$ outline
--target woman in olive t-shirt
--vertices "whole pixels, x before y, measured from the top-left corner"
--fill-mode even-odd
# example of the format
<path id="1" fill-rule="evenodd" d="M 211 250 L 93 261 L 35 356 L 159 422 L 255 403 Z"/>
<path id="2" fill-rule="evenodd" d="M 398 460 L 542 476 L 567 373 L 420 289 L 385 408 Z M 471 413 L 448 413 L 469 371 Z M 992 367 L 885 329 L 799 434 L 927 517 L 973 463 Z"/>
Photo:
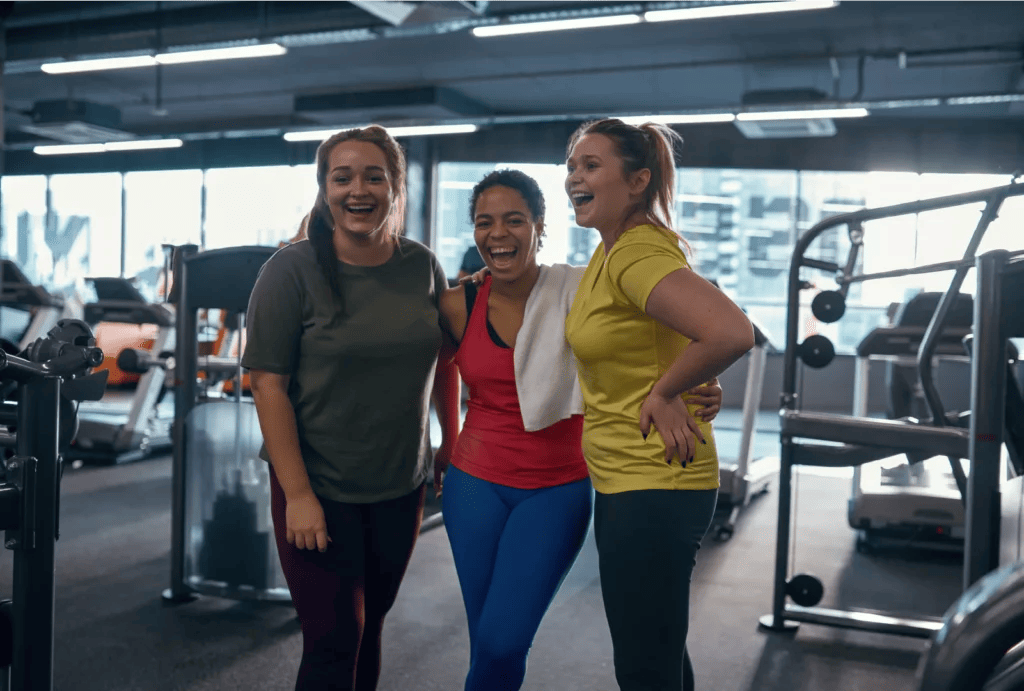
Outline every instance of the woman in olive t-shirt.
<path id="1" fill-rule="evenodd" d="M 448 284 L 434 254 L 425 246 L 400 236 L 405 202 L 405 159 L 396 141 L 382 128 L 375 126 L 338 133 L 321 144 L 315 157 L 319 194 L 308 219 L 307 237 L 279 250 L 263 267 L 250 299 L 244 366 L 251 370 L 252 390 L 264 439 L 263 458 L 271 463 L 272 514 L 280 560 L 304 633 L 296 690 L 375 688 L 379 677 L 382 623 L 396 596 L 419 531 L 428 474 L 445 468 L 458 432 L 458 389 L 455 368 L 437 362 L 443 339 L 438 320 L 438 298 Z M 444 436 L 436 459 L 431 457 L 429 403 L 432 389 Z"/>

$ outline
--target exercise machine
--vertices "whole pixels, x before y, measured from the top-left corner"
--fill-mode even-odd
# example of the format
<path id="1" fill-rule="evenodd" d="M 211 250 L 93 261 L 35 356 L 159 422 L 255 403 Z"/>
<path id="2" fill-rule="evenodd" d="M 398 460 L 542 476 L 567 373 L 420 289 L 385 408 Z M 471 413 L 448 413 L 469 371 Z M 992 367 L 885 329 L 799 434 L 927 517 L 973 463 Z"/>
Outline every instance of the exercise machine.
<path id="1" fill-rule="evenodd" d="M 1001 558 L 999 568 L 985 574 L 975 571 L 978 578 L 947 611 L 939 629 L 930 640 L 918 666 L 915 685 L 918 691 L 1016 691 L 1024 687 L 1024 564 L 1020 555 L 1022 522 L 1021 507 L 1023 478 L 1019 476 L 1003 485 L 1001 494 L 994 497 L 1003 516 L 999 537 Z M 1024 337 L 1024 303 L 1019 297 L 1024 287 L 1024 262 L 1019 258 L 1012 260 L 1007 252 L 993 252 L 979 257 L 979 289 L 985 286 L 984 303 L 975 315 L 996 336 L 972 344 L 974 373 L 992 388 L 990 395 L 977 398 L 978 407 L 972 406 L 972 415 L 983 419 L 972 425 L 974 445 L 991 457 L 995 455 L 999 443 L 1004 441 L 1015 466 L 1019 462 L 1024 440 L 1024 413 L 1020 387 L 1007 362 L 1008 339 Z M 971 398 L 980 393 L 980 387 L 973 387 Z M 1002 377 L 1002 370 L 1010 370 L 1011 377 Z M 1004 381 L 1007 395 L 1001 398 Z M 991 504 L 980 509 L 993 509 Z"/>
<path id="2" fill-rule="evenodd" d="M 253 400 L 243 395 L 241 347 L 233 358 L 198 354 L 199 311 L 219 310 L 227 314 L 241 332 L 252 289 L 263 265 L 278 248 L 254 246 L 226 248 L 202 252 L 194 244 L 174 248 L 171 300 L 176 310 L 177 345 L 172 358 L 138 356 L 139 365 L 154 370 L 169 370 L 174 382 L 174 415 L 173 436 L 171 582 L 162 597 L 170 603 L 188 602 L 203 594 L 232 599 L 247 599 L 287 603 L 292 601 L 278 559 L 271 517 L 269 465 L 257 457 L 263 441 Z M 235 379 L 232 397 L 211 389 L 211 384 L 226 375 Z"/>
<path id="3" fill-rule="evenodd" d="M 120 463 L 138 460 L 170 447 L 173 410 L 169 402 L 162 405 L 167 382 L 166 373 L 162 368 L 151 368 L 140 376 L 132 391 L 108 390 L 103 400 L 83 406 L 79 411 L 80 431 L 74 445 L 69 451 L 69 457 L 103 464 Z M 121 368 L 113 366 L 125 346 L 135 344 L 139 337 L 139 327 L 147 327 L 152 337 L 151 352 L 158 354 L 169 352 L 175 344 L 174 313 L 166 305 L 149 303 L 129 280 L 115 277 L 89 278 L 98 299 L 84 306 L 84 319 L 98 330 L 122 328 L 130 330 L 128 339 L 111 337 L 117 344 L 117 352 L 107 355 L 104 365 L 107 370 L 122 372 Z"/>
<path id="4" fill-rule="evenodd" d="M 64 315 L 64 300 L 51 294 L 41 286 L 34 285 L 13 261 L 6 259 L 0 259 L 0 338 L 11 344 L 10 348 L 18 352 L 23 351 L 28 345 L 45 336 Z"/>
<path id="5" fill-rule="evenodd" d="M 779 460 L 776 456 L 753 458 L 753 449 L 756 432 L 757 418 L 761 400 L 765 375 L 767 351 L 771 348 L 771 343 L 765 331 L 751 318 L 754 329 L 754 345 L 748 358 L 746 384 L 744 392 L 739 448 L 736 458 L 720 457 L 720 490 L 718 502 L 719 511 L 728 512 L 728 516 L 714 527 L 714 537 L 722 542 L 732 537 L 739 512 L 748 505 L 753 497 L 767 492 L 773 478 L 777 476 L 779 468 Z"/>
<path id="6" fill-rule="evenodd" d="M 929 639 L 942 625 L 942 619 L 898 616 L 884 612 L 816 608 L 824 592 L 820 581 L 807 573 L 788 577 L 792 506 L 792 471 L 794 466 L 851 467 L 901 454 L 923 457 L 946 456 L 964 498 L 965 520 L 963 585 L 965 590 L 998 566 L 999 505 L 1006 398 L 1007 339 L 1014 335 L 1008 324 L 1021 329 L 1020 302 L 998 279 L 1010 254 L 1002 250 L 975 256 L 981 240 L 1005 199 L 1024 195 L 1024 185 L 1015 183 L 1000 187 L 833 216 L 816 224 L 797 240 L 790 266 L 784 366 L 781 399 L 779 497 L 772 611 L 760 619 L 762 628 L 772 631 L 792 631 L 800 622 Z M 918 374 L 930 415 L 928 421 L 888 420 L 800 411 L 797 381 L 797 359 L 809 367 L 825 367 L 836 353 L 828 338 L 818 333 L 798 342 L 802 290 L 813 286 L 801 276 L 805 268 L 823 271 L 835 276 L 840 289 L 819 293 L 810 304 L 813 314 L 826 324 L 838 321 L 845 311 L 846 291 L 853 282 L 941 271 L 954 271 L 950 285 L 940 300 L 917 349 Z M 982 202 L 985 206 L 962 259 L 914 268 L 855 275 L 865 222 Z M 978 271 L 972 325 L 970 421 L 967 427 L 950 426 L 933 378 L 932 364 L 946 317 L 970 268 Z M 812 242 L 825 231 L 843 226 L 849 230 L 850 250 L 845 266 L 806 255 Z M 970 478 L 966 477 L 959 459 L 970 459 Z"/>
<path id="7" fill-rule="evenodd" d="M 52 691 L 56 543 L 59 537 L 59 506 L 62 463 L 60 453 L 73 440 L 76 424 L 76 402 L 101 398 L 106 384 L 106 372 L 89 373 L 103 359 L 87 324 L 77 320 L 59 320 L 45 336 L 30 343 L 18 356 L 0 350 L 0 424 L 4 429 L 0 436 L 3 457 L 0 487 L 0 526 L 6 531 L 4 545 L 13 552 L 13 596 L 0 602 L 0 687 L 38 691 Z"/>
<path id="8" fill-rule="evenodd" d="M 852 495 L 848 503 L 848 523 L 857 533 L 857 550 L 865 553 L 887 545 L 923 547 L 951 551 L 962 551 L 964 531 L 964 500 L 951 466 L 943 459 L 910 453 L 854 467 Z M 868 417 L 867 402 L 869 367 L 871 361 L 882 360 L 886 362 L 890 419 L 921 420 L 929 414 L 917 375 L 916 358 L 927 327 L 942 297 L 941 293 L 919 293 L 899 308 L 891 326 L 876 327 L 858 344 L 855 363 L 854 416 Z M 954 296 L 935 347 L 934 358 L 949 361 L 970 362 L 963 341 L 970 334 L 973 317 L 973 298 L 963 293 Z M 962 427 L 969 423 L 968 413 L 948 412 L 945 417 L 949 425 Z"/>

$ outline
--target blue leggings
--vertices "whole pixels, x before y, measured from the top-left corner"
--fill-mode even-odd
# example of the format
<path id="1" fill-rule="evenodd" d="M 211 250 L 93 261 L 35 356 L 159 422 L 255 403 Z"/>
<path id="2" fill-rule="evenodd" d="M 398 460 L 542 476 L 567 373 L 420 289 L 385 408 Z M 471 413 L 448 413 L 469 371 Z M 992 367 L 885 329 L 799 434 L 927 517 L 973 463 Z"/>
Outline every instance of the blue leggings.
<path id="1" fill-rule="evenodd" d="M 531 490 L 517 489 L 488 482 L 451 467 L 444 478 L 442 509 L 466 609 L 470 641 L 470 667 L 464 691 L 515 691 L 521 688 L 526 672 L 526 658 L 545 612 L 580 551 L 589 527 L 593 498 L 590 478 L 560 486 Z"/>

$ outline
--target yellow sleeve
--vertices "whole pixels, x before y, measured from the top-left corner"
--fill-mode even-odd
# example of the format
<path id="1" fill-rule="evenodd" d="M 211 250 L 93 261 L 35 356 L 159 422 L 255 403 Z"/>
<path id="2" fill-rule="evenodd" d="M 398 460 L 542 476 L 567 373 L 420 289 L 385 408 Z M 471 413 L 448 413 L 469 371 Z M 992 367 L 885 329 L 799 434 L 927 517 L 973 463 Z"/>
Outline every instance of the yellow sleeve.
<path id="1" fill-rule="evenodd" d="M 620 247 L 615 247 L 608 257 L 607 270 L 609 279 L 617 291 L 639 309 L 644 310 L 649 296 L 656 285 L 669 274 L 688 265 L 682 251 L 661 244 L 647 243 L 631 243 Z"/>

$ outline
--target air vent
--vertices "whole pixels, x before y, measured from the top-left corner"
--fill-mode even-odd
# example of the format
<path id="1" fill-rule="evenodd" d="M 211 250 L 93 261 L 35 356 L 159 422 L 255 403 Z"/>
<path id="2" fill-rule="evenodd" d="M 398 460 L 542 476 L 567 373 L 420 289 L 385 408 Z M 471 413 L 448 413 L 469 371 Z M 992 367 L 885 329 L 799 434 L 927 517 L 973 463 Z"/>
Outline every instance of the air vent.
<path id="1" fill-rule="evenodd" d="M 734 124 L 744 136 L 750 139 L 771 139 L 794 138 L 823 137 L 834 136 L 837 131 L 833 120 L 826 118 L 813 119 L 779 120 L 742 121 L 737 120 Z"/>
<path id="2" fill-rule="evenodd" d="M 89 102 L 66 99 L 42 101 L 35 103 L 31 112 L 32 123 L 19 127 L 22 131 L 69 144 L 118 141 L 133 139 L 134 135 L 119 129 L 121 122 L 121 113 L 117 108 Z"/>

